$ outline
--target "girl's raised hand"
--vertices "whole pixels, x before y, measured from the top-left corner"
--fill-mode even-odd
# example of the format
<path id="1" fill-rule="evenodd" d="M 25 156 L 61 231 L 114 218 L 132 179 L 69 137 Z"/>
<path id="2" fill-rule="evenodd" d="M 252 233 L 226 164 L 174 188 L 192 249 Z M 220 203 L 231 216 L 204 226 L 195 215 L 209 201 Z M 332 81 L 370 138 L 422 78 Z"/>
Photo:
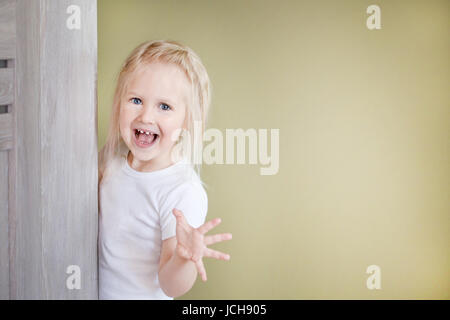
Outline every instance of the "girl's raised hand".
<path id="1" fill-rule="evenodd" d="M 196 265 L 198 271 L 201 276 L 203 281 L 207 280 L 206 272 L 202 260 L 203 257 L 207 257 L 225 260 L 230 260 L 230 255 L 214 250 L 207 248 L 208 245 L 223 241 L 232 239 L 231 233 L 227 233 L 205 236 L 203 235 L 221 223 L 221 218 L 216 218 L 205 223 L 198 228 L 191 227 L 187 222 L 183 214 L 180 210 L 174 209 L 172 211 L 176 218 L 176 235 L 177 243 L 175 253 L 181 257 L 193 261 Z"/>

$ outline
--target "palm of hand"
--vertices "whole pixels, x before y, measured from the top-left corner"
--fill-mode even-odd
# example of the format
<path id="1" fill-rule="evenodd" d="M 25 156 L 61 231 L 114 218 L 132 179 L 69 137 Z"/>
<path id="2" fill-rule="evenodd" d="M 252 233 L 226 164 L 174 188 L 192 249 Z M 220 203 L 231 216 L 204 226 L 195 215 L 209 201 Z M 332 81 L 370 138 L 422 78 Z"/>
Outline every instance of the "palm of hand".
<path id="1" fill-rule="evenodd" d="M 221 219 L 217 218 L 207 222 L 198 228 L 194 228 L 188 224 L 182 212 L 174 208 L 173 213 L 177 219 L 176 230 L 176 235 L 177 243 L 175 251 L 176 254 L 185 259 L 192 260 L 196 265 L 198 271 L 204 281 L 207 281 L 206 273 L 202 259 L 204 257 L 209 257 L 224 260 L 229 260 L 230 256 L 224 253 L 208 248 L 207 245 L 212 244 L 226 240 L 230 240 L 233 236 L 229 233 L 223 234 L 218 234 L 210 236 L 205 236 L 204 234 L 221 223 Z"/>

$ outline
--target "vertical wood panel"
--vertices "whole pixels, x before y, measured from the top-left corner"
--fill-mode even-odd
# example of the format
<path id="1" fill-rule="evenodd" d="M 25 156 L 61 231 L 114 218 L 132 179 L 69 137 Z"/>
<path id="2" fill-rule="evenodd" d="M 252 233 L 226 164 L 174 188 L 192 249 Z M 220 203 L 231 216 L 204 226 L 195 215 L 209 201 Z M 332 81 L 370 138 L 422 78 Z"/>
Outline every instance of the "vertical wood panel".
<path id="1" fill-rule="evenodd" d="M 16 191 L 11 200 L 15 205 L 15 212 L 11 219 L 15 221 L 15 235 L 13 239 L 15 246 L 10 258 L 13 265 L 10 272 L 11 290 L 11 299 L 39 299 L 44 285 L 41 275 L 43 274 L 41 218 L 42 214 L 41 210 L 40 129 L 40 75 L 40 1 L 17 0 L 16 15 L 17 40 L 16 53 L 16 72 L 15 95 L 16 123 L 16 148 L 14 149 L 16 162 L 16 174 L 12 183 Z"/>
<path id="2" fill-rule="evenodd" d="M 10 299 L 10 243 L 9 239 L 11 235 L 9 224 L 10 210 L 14 208 L 9 205 L 9 198 L 13 195 L 10 191 L 9 177 L 10 169 L 10 152 L 6 151 L 12 148 L 13 144 L 13 118 L 11 113 L 9 114 L 0 114 L 0 299 Z M 13 89 L 14 85 L 14 64 L 12 59 L 15 57 L 15 40 L 16 36 L 15 19 L 15 0 L 0 0 L 0 59 L 8 59 L 6 63 L 2 60 L 0 71 L 0 105 L 8 105 L 13 103 L 13 99 L 14 93 Z"/>
<path id="3" fill-rule="evenodd" d="M 15 56 L 16 34 L 15 22 L 15 10 L 16 0 L 1 0 L 0 3 L 0 59 L 13 59 Z"/>
<path id="4" fill-rule="evenodd" d="M 0 105 L 8 105 L 12 103 L 13 103 L 13 71 L 15 71 L 11 68 L 0 68 Z"/>
<path id="5" fill-rule="evenodd" d="M 0 114 L 0 152 L 13 148 L 12 147 L 13 138 L 12 133 L 12 125 L 13 127 L 12 120 L 12 115 L 9 113 L 3 113 L 5 114 Z"/>
<path id="6" fill-rule="evenodd" d="M 9 249 L 8 216 L 8 155 L 7 151 L 2 151 L 0 154 L 0 299 L 9 299 Z"/>
<path id="7" fill-rule="evenodd" d="M 16 145 L 9 159 L 16 159 L 15 175 L 9 179 L 18 192 L 9 198 L 15 207 L 10 219 L 14 231 L 12 248 L 10 252 L 10 296 L 14 299 L 98 299 L 97 278 L 97 212 L 98 208 L 97 193 L 97 130 L 96 119 L 97 17 L 95 0 L 34 0 L 17 0 L 17 47 L 15 103 L 16 121 Z M 67 277 L 66 270 L 69 265 L 78 265 L 81 270 L 81 290 L 69 290 L 66 286 Z M 66 12 L 69 5 L 78 5 L 81 10 L 81 30 L 66 29 L 66 20 L 71 15 Z"/>
<path id="8" fill-rule="evenodd" d="M 53 299 L 70 299 L 77 298 L 90 299 L 97 298 L 97 140 L 96 127 L 96 81 L 97 59 L 96 1 L 88 0 L 42 0 L 41 17 L 45 23 L 42 27 L 41 68 L 41 78 L 45 80 L 41 85 L 41 136 L 42 230 L 42 244 L 44 264 L 43 273 L 47 297 Z M 79 266 L 81 270 L 81 290 L 68 290 L 65 285 L 67 276 L 66 270 L 69 265 Z M 71 5 L 78 5 L 81 13 L 81 28 L 70 30 L 66 27 L 66 21 L 69 16 L 65 10 Z"/>
<path id="9" fill-rule="evenodd" d="M 15 128 L 12 108 L 9 106 L 10 114 L 0 114 L 0 299 L 7 299 L 11 298 L 10 287 L 12 283 L 10 280 L 10 272 L 13 267 L 10 257 L 10 251 L 14 244 L 14 239 L 9 240 L 14 236 L 14 226 L 10 228 L 10 218 L 14 213 L 14 202 L 11 206 L 10 200 L 14 197 L 14 189 L 13 178 L 15 165 L 14 153 L 10 151 L 5 151 L 13 148 L 13 133 Z M 14 101 L 14 62 L 16 46 L 16 0 L 0 0 L 0 105 L 11 105 Z"/>
<path id="10" fill-rule="evenodd" d="M 16 110 L 14 104 L 9 107 L 8 110 L 11 117 L 11 131 L 12 141 L 11 148 L 8 152 L 8 219 L 8 230 L 9 274 L 9 286 L 8 291 L 10 299 L 15 297 L 16 288 L 15 281 L 15 263 L 14 255 L 15 253 L 15 231 L 16 225 L 15 221 L 16 213 L 16 172 L 17 162 L 16 143 L 15 139 L 16 135 Z M 7 67 L 15 70 L 15 60 L 8 60 Z M 14 71 L 13 78 L 14 87 L 16 84 L 15 77 L 15 73 Z"/>
<path id="11" fill-rule="evenodd" d="M 4 113 L 6 114 L 0 114 L 0 152 L 7 150 L 12 148 L 13 137 L 12 134 L 13 127 L 12 118 L 12 114 L 8 113 Z"/>

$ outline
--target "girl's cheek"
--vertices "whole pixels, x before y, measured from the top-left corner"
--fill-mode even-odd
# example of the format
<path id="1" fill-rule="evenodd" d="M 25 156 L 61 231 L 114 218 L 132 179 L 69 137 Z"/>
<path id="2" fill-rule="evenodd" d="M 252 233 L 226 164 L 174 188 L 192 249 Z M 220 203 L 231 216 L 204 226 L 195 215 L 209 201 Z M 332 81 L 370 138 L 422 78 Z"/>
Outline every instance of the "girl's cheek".
<path id="1" fill-rule="evenodd" d="M 120 116 L 121 117 L 121 121 L 125 124 L 129 126 L 133 120 L 134 119 L 137 117 L 137 113 L 132 111 L 133 110 L 128 109 L 123 111 Z"/>

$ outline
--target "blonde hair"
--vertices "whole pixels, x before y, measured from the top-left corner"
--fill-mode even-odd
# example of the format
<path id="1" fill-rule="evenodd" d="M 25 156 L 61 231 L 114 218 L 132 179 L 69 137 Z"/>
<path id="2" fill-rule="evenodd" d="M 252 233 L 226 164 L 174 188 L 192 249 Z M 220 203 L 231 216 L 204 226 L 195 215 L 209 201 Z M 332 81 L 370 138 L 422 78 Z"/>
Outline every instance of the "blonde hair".
<path id="1" fill-rule="evenodd" d="M 202 151 L 203 135 L 206 125 L 208 111 L 211 103 L 211 85 L 209 77 L 205 68 L 198 55 L 190 48 L 175 41 L 167 40 L 157 40 L 144 42 L 134 49 L 126 59 L 123 64 L 118 75 L 116 87 L 113 102 L 108 134 L 106 142 L 99 154 L 99 184 L 106 169 L 113 160 L 117 157 L 123 155 L 123 150 L 129 151 L 119 132 L 119 120 L 121 101 L 127 89 L 127 86 L 132 75 L 140 68 L 154 62 L 172 63 L 179 67 L 186 75 L 191 85 L 191 101 L 188 103 L 186 117 L 187 117 L 187 135 L 183 135 L 181 139 L 191 139 L 187 143 L 179 140 L 176 145 L 182 143 L 183 147 L 179 148 L 200 177 L 200 164 L 194 159 Z M 197 121 L 201 123 L 201 132 L 194 133 L 194 123 Z M 190 146 L 191 150 L 185 150 L 186 146 Z"/>

